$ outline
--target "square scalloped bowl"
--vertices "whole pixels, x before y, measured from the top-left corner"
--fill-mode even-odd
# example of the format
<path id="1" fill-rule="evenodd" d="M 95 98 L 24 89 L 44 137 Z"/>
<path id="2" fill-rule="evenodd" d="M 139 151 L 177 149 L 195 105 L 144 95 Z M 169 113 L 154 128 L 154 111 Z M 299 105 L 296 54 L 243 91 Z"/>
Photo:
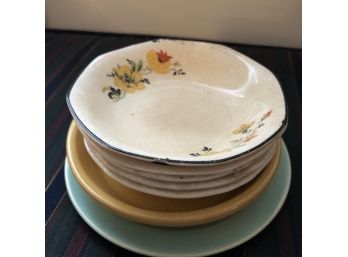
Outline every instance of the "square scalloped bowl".
<path id="1" fill-rule="evenodd" d="M 211 165 L 232 160 L 253 152 L 268 142 L 281 136 L 285 129 L 287 122 L 286 105 L 282 90 L 277 79 L 269 70 L 247 57 L 225 46 L 209 43 L 173 40 L 156 40 L 135 45 L 103 54 L 90 63 L 75 82 L 67 97 L 68 106 L 80 129 L 89 135 L 100 145 L 113 151 L 139 159 L 177 165 Z"/>

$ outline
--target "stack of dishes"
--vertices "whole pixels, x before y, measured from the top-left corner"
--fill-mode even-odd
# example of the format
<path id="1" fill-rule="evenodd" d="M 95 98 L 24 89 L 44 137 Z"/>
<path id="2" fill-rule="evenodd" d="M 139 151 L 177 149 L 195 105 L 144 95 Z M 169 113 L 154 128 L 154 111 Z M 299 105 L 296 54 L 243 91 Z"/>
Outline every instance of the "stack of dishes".
<path id="1" fill-rule="evenodd" d="M 168 40 L 157 40 L 128 47 L 102 55 L 93 61 L 78 78 L 68 95 L 67 102 L 74 120 L 69 132 L 67 143 L 67 155 L 73 173 L 82 187 L 99 203 L 122 216 L 143 223 L 161 226 L 186 226 L 206 223 L 223 218 L 244 208 L 256 198 L 269 184 L 276 170 L 280 156 L 281 138 L 287 123 L 286 108 L 283 93 L 277 80 L 270 71 L 249 58 L 229 48 L 219 45 L 199 42 Z"/>

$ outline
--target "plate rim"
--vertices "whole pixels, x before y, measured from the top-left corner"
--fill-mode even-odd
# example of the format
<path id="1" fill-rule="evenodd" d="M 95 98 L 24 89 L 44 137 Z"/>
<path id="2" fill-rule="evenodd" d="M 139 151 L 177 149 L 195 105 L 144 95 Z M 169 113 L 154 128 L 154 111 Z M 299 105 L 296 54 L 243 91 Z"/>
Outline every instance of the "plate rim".
<path id="1" fill-rule="evenodd" d="M 155 40 L 146 41 L 141 43 L 131 45 L 111 51 L 102 54 L 93 59 L 80 73 L 72 84 L 66 95 L 66 102 L 69 110 L 72 116 L 79 126 L 88 134 L 98 143 L 102 146 L 119 153 L 133 157 L 142 159 L 148 161 L 164 163 L 168 164 L 181 165 L 209 165 L 221 163 L 236 159 L 240 157 L 248 154 L 256 150 L 264 145 L 273 139 L 278 135 L 285 131 L 288 123 L 288 105 L 285 96 L 284 91 L 281 85 L 277 76 L 271 71 L 263 65 L 247 56 L 237 51 L 230 47 L 220 44 L 202 41 L 184 40 L 162 39 L 158 39 L 154 42 L 167 41 L 177 41 L 181 42 L 205 44 L 213 45 L 221 47 L 221 46 L 238 53 L 239 54 L 246 57 L 261 66 L 274 76 L 275 80 L 278 82 L 280 90 L 282 94 L 284 102 L 284 117 L 278 129 L 271 135 L 263 141 L 257 145 L 241 153 L 227 157 L 215 159 L 205 160 L 187 160 L 167 158 L 160 158 L 152 156 L 125 150 L 119 147 L 113 146 L 103 140 L 92 132 L 82 121 L 78 116 L 73 107 L 70 99 L 70 95 L 73 88 L 78 79 L 93 62 L 103 56 L 110 53 L 124 49 L 129 47 L 136 46 L 149 43 Z"/>
<path id="2" fill-rule="evenodd" d="M 189 254 L 176 254 L 158 253 L 148 250 L 141 249 L 133 245 L 131 245 L 116 239 L 106 233 L 101 229 L 88 217 L 85 214 L 77 203 L 75 198 L 72 196 L 70 184 L 68 181 L 68 177 L 67 175 L 68 171 L 66 168 L 69 164 L 66 157 L 64 165 L 64 177 L 69 197 L 71 200 L 72 204 L 82 219 L 96 232 L 105 239 L 114 244 L 118 246 L 133 252 L 150 256 L 175 257 L 191 257 L 206 256 L 223 252 L 234 248 L 244 243 L 254 237 L 258 234 L 266 227 L 267 227 L 279 212 L 283 205 L 288 195 L 290 189 L 291 183 L 291 176 L 292 172 L 291 161 L 288 151 L 287 146 L 283 142 L 281 154 L 284 154 L 286 159 L 286 187 L 282 190 L 282 195 L 277 205 L 273 210 L 271 215 L 269 215 L 268 219 L 263 222 L 258 228 L 248 235 L 235 242 L 224 247 L 220 247 L 203 253 L 202 252 Z M 84 197 L 90 197 L 82 188 L 79 184 L 81 190 L 84 194 Z M 108 212 L 112 212 L 111 211 L 99 205 L 99 207 L 104 209 Z M 77 179 L 72 175 L 71 173 L 72 179 Z M 202 226 L 209 226 L 209 224 L 205 224 L 207 225 Z M 93 202 L 93 198 L 90 198 Z M 119 216 L 113 213 L 111 214 Z"/>

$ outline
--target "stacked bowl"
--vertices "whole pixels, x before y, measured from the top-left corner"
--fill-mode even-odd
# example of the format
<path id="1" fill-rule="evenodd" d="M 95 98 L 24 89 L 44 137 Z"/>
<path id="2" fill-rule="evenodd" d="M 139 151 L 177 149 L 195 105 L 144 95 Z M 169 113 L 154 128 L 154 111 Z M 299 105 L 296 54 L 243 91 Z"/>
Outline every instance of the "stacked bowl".
<path id="1" fill-rule="evenodd" d="M 97 201 L 109 209 L 124 217 L 143 223 L 162 226 L 185 226 L 207 223 L 230 215 L 244 208 L 265 189 L 275 173 L 280 156 L 281 136 L 286 128 L 287 120 L 285 100 L 279 83 L 271 72 L 251 59 L 229 48 L 219 45 L 201 42 L 170 40 L 156 40 L 139 44 L 104 54 L 93 61 L 82 73 L 67 96 L 67 103 L 74 119 L 67 140 L 67 153 L 69 162 L 75 176 L 82 187 Z"/>

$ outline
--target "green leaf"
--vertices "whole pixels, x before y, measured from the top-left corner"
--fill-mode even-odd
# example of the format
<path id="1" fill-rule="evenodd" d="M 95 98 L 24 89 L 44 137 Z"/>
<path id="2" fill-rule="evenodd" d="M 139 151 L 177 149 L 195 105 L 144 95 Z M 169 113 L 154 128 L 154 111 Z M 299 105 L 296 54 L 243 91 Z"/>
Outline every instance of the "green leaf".
<path id="1" fill-rule="evenodd" d="M 136 67 L 136 71 L 140 71 L 141 70 L 143 65 L 143 61 L 140 59 L 138 62 Z"/>
<path id="2" fill-rule="evenodd" d="M 135 72 L 136 68 L 136 65 L 134 61 L 132 61 L 131 64 L 131 68 L 132 72 Z"/>

